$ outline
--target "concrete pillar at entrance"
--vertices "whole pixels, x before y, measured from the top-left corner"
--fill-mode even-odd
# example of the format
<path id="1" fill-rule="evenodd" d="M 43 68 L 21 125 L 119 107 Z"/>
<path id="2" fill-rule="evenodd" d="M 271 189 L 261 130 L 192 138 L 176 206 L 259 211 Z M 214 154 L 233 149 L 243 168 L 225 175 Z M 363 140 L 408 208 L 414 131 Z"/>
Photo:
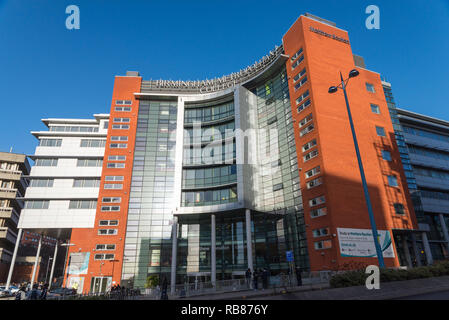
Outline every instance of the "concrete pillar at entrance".
<path id="1" fill-rule="evenodd" d="M 211 281 L 214 288 L 215 288 L 216 282 L 216 225 L 215 216 L 213 213 L 211 216 Z"/>
<path id="2" fill-rule="evenodd" d="M 48 292 L 51 288 L 52 282 L 54 271 L 56 261 L 57 253 L 58 249 L 59 241 L 57 241 L 55 247 L 55 249 L 53 259 L 51 271 L 50 276 L 48 290 Z"/>
<path id="3" fill-rule="evenodd" d="M 420 253 L 418 249 L 416 241 L 416 237 L 414 233 L 411 233 L 412 245 L 416 260 L 417 264 L 418 267 L 422 265 L 420 257 Z"/>
<path id="4" fill-rule="evenodd" d="M 427 236 L 426 232 L 422 232 L 422 238 L 424 250 L 426 255 L 427 263 L 429 265 L 433 264 L 433 259 Z"/>
<path id="5" fill-rule="evenodd" d="M 406 234 L 402 235 L 402 244 L 404 251 L 405 256 L 406 258 L 407 266 L 410 268 L 414 267 L 413 266 L 411 259 L 411 258 L 407 241 Z"/>
<path id="6" fill-rule="evenodd" d="M 20 245 L 22 234 L 22 229 L 18 229 L 18 233 L 17 237 L 13 254 L 12 259 L 9 270 L 7 280 L 6 286 L 6 290 L 10 289 L 9 288 L 13 272 L 16 258 L 19 245 Z"/>
<path id="7" fill-rule="evenodd" d="M 39 240 L 38 247 L 35 260 L 32 276 L 31 280 L 30 289 L 33 289 L 33 286 L 36 274 L 37 267 L 40 255 L 40 253 L 42 242 L 42 235 L 40 235 Z"/>
<path id="8" fill-rule="evenodd" d="M 254 271 L 253 266 L 253 262 L 252 245 L 251 226 L 251 211 L 247 208 L 245 213 L 246 217 L 246 235 L 247 251 L 248 267 L 252 272 Z"/>
<path id="9" fill-rule="evenodd" d="M 449 253 L 449 236 L 447 226 L 445 221 L 444 216 L 443 214 L 439 214 L 439 217 L 442 230 L 444 239 L 446 243 L 446 248 Z"/>
<path id="10" fill-rule="evenodd" d="M 172 255 L 171 276 L 171 292 L 172 296 L 175 292 L 176 280 L 176 274 L 177 260 L 176 262 L 177 254 L 177 217 L 175 216 L 173 217 L 172 230 Z"/>

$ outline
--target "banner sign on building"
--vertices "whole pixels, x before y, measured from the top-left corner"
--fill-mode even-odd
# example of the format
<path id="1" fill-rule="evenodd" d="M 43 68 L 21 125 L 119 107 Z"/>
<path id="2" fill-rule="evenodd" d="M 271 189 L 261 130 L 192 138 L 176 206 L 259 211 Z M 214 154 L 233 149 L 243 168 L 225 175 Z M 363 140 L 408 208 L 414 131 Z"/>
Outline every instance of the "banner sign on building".
<path id="1" fill-rule="evenodd" d="M 372 231 L 373 230 L 367 229 L 337 228 L 338 237 L 340 249 L 340 253 L 342 257 L 377 257 Z M 378 238 L 384 258 L 394 258 L 395 256 L 392 244 L 391 234 L 385 230 L 378 230 Z"/>
<path id="2" fill-rule="evenodd" d="M 68 269 L 68 274 L 74 275 L 87 274 L 89 261 L 90 252 L 79 252 L 75 253 L 71 253 L 70 256 L 69 264 Z"/>

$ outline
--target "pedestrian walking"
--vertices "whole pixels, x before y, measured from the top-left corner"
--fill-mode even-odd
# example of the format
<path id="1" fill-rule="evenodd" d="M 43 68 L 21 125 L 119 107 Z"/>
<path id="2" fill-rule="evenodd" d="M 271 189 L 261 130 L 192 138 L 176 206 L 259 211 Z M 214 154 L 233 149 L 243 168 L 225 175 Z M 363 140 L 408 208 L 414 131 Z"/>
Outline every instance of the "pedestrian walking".
<path id="1" fill-rule="evenodd" d="M 28 300 L 38 300 L 38 294 L 37 287 L 38 289 L 38 284 L 34 284 L 32 287 L 32 289 L 28 292 L 27 299 Z"/>
<path id="2" fill-rule="evenodd" d="M 167 289 L 168 285 L 166 277 L 165 276 L 162 283 L 161 300 L 168 300 L 168 298 Z"/>
<path id="3" fill-rule="evenodd" d="M 46 283 L 42 286 L 41 293 L 39 299 L 42 300 L 46 300 L 48 288 L 48 284 Z"/>
<path id="4" fill-rule="evenodd" d="M 257 290 L 258 288 L 258 277 L 259 275 L 257 269 L 255 269 L 253 273 L 253 284 L 254 290 Z"/>
<path id="5" fill-rule="evenodd" d="M 251 283 L 251 270 L 249 267 L 245 273 L 246 282 L 248 289 L 250 289 Z"/>
<path id="6" fill-rule="evenodd" d="M 16 300 L 26 300 L 26 286 L 22 285 L 16 294 L 15 299 Z"/>
<path id="7" fill-rule="evenodd" d="M 267 269 L 265 268 L 264 268 L 262 273 L 262 277 L 263 289 L 267 289 L 268 287 L 268 281 L 269 273 Z"/>
<path id="8" fill-rule="evenodd" d="M 302 283 L 301 270 L 298 266 L 296 269 L 297 284 L 298 286 L 302 286 Z"/>

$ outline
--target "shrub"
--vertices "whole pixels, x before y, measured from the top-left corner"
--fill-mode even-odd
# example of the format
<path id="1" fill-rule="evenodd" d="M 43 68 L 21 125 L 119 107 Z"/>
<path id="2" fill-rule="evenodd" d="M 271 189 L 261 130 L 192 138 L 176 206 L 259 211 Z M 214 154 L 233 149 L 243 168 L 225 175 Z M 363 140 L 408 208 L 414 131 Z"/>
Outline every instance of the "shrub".
<path id="1" fill-rule="evenodd" d="M 153 288 L 159 285 L 159 277 L 156 275 L 151 275 L 147 277 L 146 281 L 145 288 Z"/>

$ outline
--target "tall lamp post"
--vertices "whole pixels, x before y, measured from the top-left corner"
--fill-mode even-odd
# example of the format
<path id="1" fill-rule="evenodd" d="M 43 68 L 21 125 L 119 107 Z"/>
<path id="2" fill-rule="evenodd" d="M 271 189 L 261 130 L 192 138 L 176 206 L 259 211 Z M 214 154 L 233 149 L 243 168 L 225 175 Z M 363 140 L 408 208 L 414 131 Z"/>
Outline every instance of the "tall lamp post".
<path id="1" fill-rule="evenodd" d="M 338 91 L 338 89 L 342 89 L 344 93 L 345 101 L 351 129 L 354 144 L 358 162 L 366 203 L 368 210 L 372 232 L 377 255 L 379 266 L 380 268 L 384 268 L 385 266 L 381 248 L 379 242 L 378 238 L 378 234 L 368 189 L 361 158 L 357 140 L 352 118 L 349 104 L 347 96 L 346 89 L 349 79 L 355 77 L 359 75 L 359 70 L 354 69 L 349 72 L 349 76 L 345 81 L 340 71 L 341 84 L 337 86 L 331 86 L 328 91 L 330 94 L 334 93 Z"/>

